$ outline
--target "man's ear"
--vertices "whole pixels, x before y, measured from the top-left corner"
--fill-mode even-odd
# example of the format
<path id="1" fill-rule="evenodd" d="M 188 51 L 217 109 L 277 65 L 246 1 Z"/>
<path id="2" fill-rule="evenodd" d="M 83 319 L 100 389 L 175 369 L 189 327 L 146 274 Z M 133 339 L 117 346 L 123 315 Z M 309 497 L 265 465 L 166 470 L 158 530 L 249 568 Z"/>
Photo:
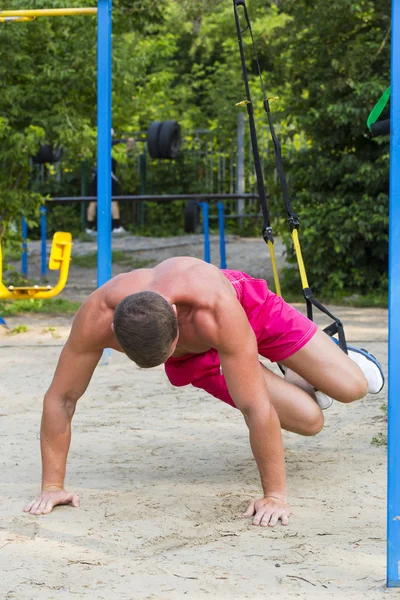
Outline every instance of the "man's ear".
<path id="1" fill-rule="evenodd" d="M 172 304 L 171 306 L 176 316 L 177 316 L 177 308 L 175 304 Z"/>
<path id="2" fill-rule="evenodd" d="M 115 331 L 114 328 L 114 324 L 112 321 L 111 326 L 111 328 L 113 332 Z"/>

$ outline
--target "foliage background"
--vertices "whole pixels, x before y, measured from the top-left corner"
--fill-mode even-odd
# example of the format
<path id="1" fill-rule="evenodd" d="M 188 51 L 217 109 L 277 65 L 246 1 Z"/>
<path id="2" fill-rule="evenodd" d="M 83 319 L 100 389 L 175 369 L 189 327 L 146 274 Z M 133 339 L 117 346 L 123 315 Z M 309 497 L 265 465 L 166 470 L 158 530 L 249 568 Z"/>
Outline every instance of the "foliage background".
<path id="1" fill-rule="evenodd" d="M 313 289 L 328 294 L 339 291 L 364 293 L 385 289 L 387 277 L 388 191 L 388 139 L 370 139 L 365 123 L 370 110 L 389 83 L 390 25 L 390 2 L 386 0 L 319 0 L 275 1 L 247 0 L 268 96 L 279 96 L 279 102 L 273 103 L 274 120 L 283 139 L 295 142 L 299 132 L 307 142 L 284 156 L 293 202 L 302 222 L 301 234 L 302 246 Z M 39 19 L 32 23 L 0 24 L 0 235 L 10 241 L 17 233 L 12 226 L 23 212 L 32 224 L 37 217 L 41 194 L 80 195 L 82 160 L 94 165 L 96 145 L 96 19 L 89 17 Z M 236 136 L 237 110 L 234 104 L 244 98 L 238 49 L 231 1 L 113 0 L 113 125 L 118 133 L 134 132 L 138 139 L 152 120 L 178 119 L 187 137 L 197 129 L 207 129 L 218 148 L 226 153 Z M 188 193 L 205 187 L 197 165 L 182 161 L 173 166 L 161 163 L 148 191 L 158 193 Z M 30 158 L 42 140 L 64 147 L 60 172 L 30 170 Z M 158 234 L 157 226 L 163 221 L 163 232 L 181 227 L 182 206 L 158 209 L 146 208 L 148 234 Z M 121 150 L 115 149 L 125 193 L 138 193 L 141 185 L 136 163 Z M 75 234 L 79 229 L 79 207 L 56 207 L 50 217 L 50 226 L 70 227 Z M 263 119 L 261 94 L 251 47 L 245 47 L 257 120 Z M 273 167 L 273 156 L 269 150 L 264 167 L 274 210 L 281 201 Z M 43 8 L 49 4 L 44 0 L 13 0 L 0 3 L 0 9 Z M 277 233 L 285 231 L 283 222 L 278 218 L 275 224 Z M 74 0 L 69 6 L 90 5 L 87 0 Z M 53 0 L 52 7 L 63 7 L 65 0 Z M 136 153 L 145 147 L 138 141 Z M 249 175 L 248 188 L 255 183 Z"/>

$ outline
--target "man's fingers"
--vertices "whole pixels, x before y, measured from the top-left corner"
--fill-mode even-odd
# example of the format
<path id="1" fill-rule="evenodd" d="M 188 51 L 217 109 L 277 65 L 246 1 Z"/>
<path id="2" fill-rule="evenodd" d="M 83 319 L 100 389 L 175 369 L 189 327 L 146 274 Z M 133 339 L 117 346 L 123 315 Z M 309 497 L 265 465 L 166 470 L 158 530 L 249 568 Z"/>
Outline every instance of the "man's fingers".
<path id="1" fill-rule="evenodd" d="M 266 506 L 261 506 L 263 507 L 259 508 L 254 517 L 253 521 L 253 525 L 258 525 L 267 526 L 271 516 L 272 512 L 271 508 L 269 508 Z"/>
<path id="2" fill-rule="evenodd" d="M 70 501 L 74 507 L 79 508 L 80 502 L 80 498 L 78 494 L 71 494 L 70 499 Z"/>
<path id="3" fill-rule="evenodd" d="M 281 523 L 283 526 L 287 526 L 289 522 L 289 519 L 287 515 L 285 514 L 283 515 L 282 515 L 281 519 Z"/>
<path id="4" fill-rule="evenodd" d="M 278 511 L 272 514 L 268 524 L 271 527 L 273 527 L 277 525 L 279 519 L 282 517 L 283 513 L 282 511 Z"/>
<path id="5" fill-rule="evenodd" d="M 43 514 L 49 514 L 52 510 L 54 506 L 54 505 L 53 501 L 49 498 L 46 503 L 42 511 Z"/>
<path id="6" fill-rule="evenodd" d="M 31 508 L 29 512 L 32 514 L 36 514 L 35 513 L 40 504 L 40 499 L 35 499 L 32 504 Z"/>
<path id="7" fill-rule="evenodd" d="M 39 515 L 43 513 L 47 501 L 44 499 L 43 498 L 34 512 L 34 514 Z"/>
<path id="8" fill-rule="evenodd" d="M 255 511 L 255 503 L 253 500 L 249 506 L 246 511 L 247 512 L 243 513 L 243 517 L 249 517 L 254 515 Z"/>
<path id="9" fill-rule="evenodd" d="M 30 512 L 31 509 L 35 502 L 35 500 L 34 500 L 29 503 L 29 504 L 25 506 L 24 511 L 25 512 Z"/>

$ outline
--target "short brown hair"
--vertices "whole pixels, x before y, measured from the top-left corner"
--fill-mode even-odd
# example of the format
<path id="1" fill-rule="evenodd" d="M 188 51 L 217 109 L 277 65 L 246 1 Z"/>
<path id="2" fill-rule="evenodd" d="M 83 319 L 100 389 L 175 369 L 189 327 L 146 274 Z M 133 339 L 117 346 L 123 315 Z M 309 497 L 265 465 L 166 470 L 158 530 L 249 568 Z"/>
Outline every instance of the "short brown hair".
<path id="1" fill-rule="evenodd" d="M 178 333 L 178 325 L 176 315 L 169 302 L 159 294 L 150 291 L 146 291 L 127 296 L 117 305 L 114 315 L 114 331 L 116 339 L 129 358 L 142 368 L 149 368 L 157 366 L 165 362 L 168 358 L 171 350 L 171 346 Z"/>

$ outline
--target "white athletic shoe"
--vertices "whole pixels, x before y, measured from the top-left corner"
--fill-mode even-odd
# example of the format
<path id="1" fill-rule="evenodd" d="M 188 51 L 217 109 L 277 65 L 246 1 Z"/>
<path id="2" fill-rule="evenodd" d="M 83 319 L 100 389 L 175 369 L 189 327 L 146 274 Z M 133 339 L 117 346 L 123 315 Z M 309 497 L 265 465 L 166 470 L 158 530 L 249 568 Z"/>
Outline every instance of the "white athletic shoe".
<path id="1" fill-rule="evenodd" d="M 320 391 L 316 390 L 315 389 L 314 393 L 316 401 L 318 405 L 321 410 L 325 410 L 331 407 L 333 403 L 333 398 L 332 398 Z"/>
<path id="2" fill-rule="evenodd" d="M 348 356 L 359 366 L 367 381 L 368 385 L 368 392 L 372 394 L 376 394 L 380 392 L 384 385 L 384 375 L 381 366 L 375 357 L 366 350 L 348 346 Z M 333 403 L 333 399 L 324 393 L 314 388 L 314 395 L 318 405 L 321 410 L 327 410 Z M 300 384 L 294 380 L 290 369 L 283 368 L 285 379 L 310 393 L 306 386 Z M 334 343 L 338 342 L 333 337 Z M 294 377 L 299 377 L 293 373 Z"/>
<path id="3" fill-rule="evenodd" d="M 321 410 L 325 410 L 331 406 L 334 400 L 322 392 L 318 391 L 310 384 L 303 378 L 290 369 L 283 367 L 281 367 L 283 370 L 285 380 L 289 382 L 303 390 L 311 396 L 316 401 L 318 405 Z"/>
<path id="4" fill-rule="evenodd" d="M 97 234 L 97 233 L 94 229 L 86 228 L 85 230 L 86 234 L 92 236 L 96 236 Z"/>
<path id="5" fill-rule="evenodd" d="M 372 394 L 377 394 L 382 390 L 385 381 L 383 371 L 381 366 L 375 357 L 366 350 L 348 346 L 348 355 L 360 368 L 366 378 L 368 385 L 368 392 Z"/>
<path id="6" fill-rule="evenodd" d="M 114 228 L 112 231 L 113 234 L 117 234 L 118 235 L 127 233 L 127 231 L 121 226 L 117 228 Z"/>
<path id="7" fill-rule="evenodd" d="M 384 375 L 381 366 L 375 357 L 366 350 L 348 346 L 347 348 L 349 357 L 359 366 L 367 381 L 368 385 L 368 393 L 377 394 L 381 391 L 384 385 Z M 322 411 L 332 406 L 333 399 L 320 391 L 316 390 L 315 395 L 318 404 Z"/>

